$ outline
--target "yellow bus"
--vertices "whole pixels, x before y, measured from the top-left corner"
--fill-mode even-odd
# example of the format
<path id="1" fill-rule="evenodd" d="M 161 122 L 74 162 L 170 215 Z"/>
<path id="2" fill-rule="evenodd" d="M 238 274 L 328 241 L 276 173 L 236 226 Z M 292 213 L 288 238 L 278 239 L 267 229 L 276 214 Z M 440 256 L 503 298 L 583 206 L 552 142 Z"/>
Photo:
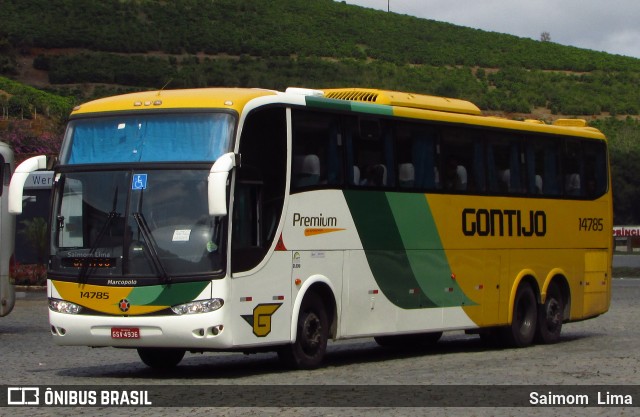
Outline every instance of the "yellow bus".
<path id="1" fill-rule="evenodd" d="M 96 100 L 74 108 L 54 174 L 48 278 L 49 316 L 53 338 L 57 344 L 136 348 L 144 364 L 158 368 L 176 366 L 187 352 L 275 350 L 286 364 L 302 369 L 320 366 L 329 340 L 372 337 L 382 345 L 433 343 L 447 330 L 463 330 L 517 347 L 558 341 L 563 323 L 595 317 L 609 310 L 611 287 L 612 203 L 606 139 L 582 120 L 557 120 L 553 125 L 483 116 L 476 106 L 466 101 L 407 93 L 359 88 L 315 90 L 291 87 L 284 92 L 255 89 L 215 88 L 144 92 Z M 12 202 L 20 198 L 20 184 L 12 184 Z M 29 166 L 45 167 L 44 157 L 37 157 Z"/>

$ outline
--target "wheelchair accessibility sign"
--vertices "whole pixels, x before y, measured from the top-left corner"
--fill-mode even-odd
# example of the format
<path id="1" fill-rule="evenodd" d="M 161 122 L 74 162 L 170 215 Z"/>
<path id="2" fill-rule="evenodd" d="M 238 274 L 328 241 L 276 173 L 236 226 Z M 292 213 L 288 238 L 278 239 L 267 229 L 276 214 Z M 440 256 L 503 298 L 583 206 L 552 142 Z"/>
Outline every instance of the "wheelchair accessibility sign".
<path id="1" fill-rule="evenodd" d="M 146 189 L 147 185 L 147 174 L 134 174 L 132 180 L 132 190 L 142 190 Z"/>

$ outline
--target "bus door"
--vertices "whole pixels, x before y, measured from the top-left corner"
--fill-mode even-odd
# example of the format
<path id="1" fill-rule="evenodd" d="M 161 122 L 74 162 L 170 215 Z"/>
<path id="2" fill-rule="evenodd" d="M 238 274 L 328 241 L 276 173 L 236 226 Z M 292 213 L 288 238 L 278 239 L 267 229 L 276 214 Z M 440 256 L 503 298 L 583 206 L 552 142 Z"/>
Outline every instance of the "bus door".
<path id="1" fill-rule="evenodd" d="M 291 285 L 290 280 L 291 254 L 276 247 L 284 206 L 286 187 L 287 145 L 285 108 L 275 107 L 256 110 L 248 115 L 242 130 L 239 149 L 241 164 L 236 170 L 233 193 L 230 229 L 231 233 L 231 275 L 230 308 L 233 326 L 233 344 L 246 346 L 281 343 L 290 339 L 291 317 Z"/>

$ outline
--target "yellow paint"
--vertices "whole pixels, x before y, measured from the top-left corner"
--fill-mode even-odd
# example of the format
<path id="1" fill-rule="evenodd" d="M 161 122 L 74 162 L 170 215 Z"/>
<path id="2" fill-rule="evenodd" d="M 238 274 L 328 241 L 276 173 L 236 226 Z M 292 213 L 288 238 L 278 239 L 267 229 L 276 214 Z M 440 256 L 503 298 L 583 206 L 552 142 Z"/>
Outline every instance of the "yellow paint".
<path id="1" fill-rule="evenodd" d="M 231 88 L 202 88 L 204 89 L 151 91 L 134 93 L 99 99 L 80 105 L 74 109 L 71 116 L 89 113 L 95 113 L 115 111 L 142 111 L 172 109 L 190 109 L 203 108 L 230 109 L 240 113 L 248 101 L 261 96 L 275 95 L 275 92 L 267 90 Z"/>
<path id="2" fill-rule="evenodd" d="M 65 300 L 98 312 L 114 315 L 138 315 L 151 313 L 168 308 L 168 306 L 160 306 L 130 305 L 129 311 L 122 312 L 118 306 L 119 301 L 127 298 L 133 289 L 133 287 L 113 287 L 101 286 L 68 282 L 51 281 L 61 298 Z"/>
<path id="3" fill-rule="evenodd" d="M 282 304 L 272 303 L 274 304 L 261 304 L 255 307 L 253 313 L 253 332 L 256 336 L 260 337 L 264 337 L 268 335 L 271 331 L 272 320 L 272 316 L 279 308 Z"/>
<path id="4" fill-rule="evenodd" d="M 451 270 L 456 276 L 456 280 L 466 295 L 480 305 L 476 306 L 464 306 L 464 310 L 478 326 L 502 325 L 511 323 L 515 294 L 519 284 L 524 278 L 533 278 L 537 286 L 536 291 L 542 302 L 550 281 L 558 275 L 564 276 L 569 285 L 571 294 L 570 309 L 570 320 L 582 319 L 606 312 L 609 307 L 610 281 L 610 246 L 612 225 L 609 212 L 610 194 L 595 201 L 571 201 L 555 199 L 540 199 L 452 195 L 428 195 L 427 200 L 433 216 L 437 221 L 442 247 L 446 248 L 446 254 Z M 510 237 L 505 223 L 503 236 L 499 236 L 496 229 L 494 236 L 468 236 L 463 233 L 463 210 L 468 208 L 494 210 L 519 210 L 523 215 L 532 211 L 544 211 L 546 218 L 546 232 L 544 236 L 518 236 L 514 227 Z M 600 218 L 604 220 L 602 231 L 579 231 L 579 218 Z"/>

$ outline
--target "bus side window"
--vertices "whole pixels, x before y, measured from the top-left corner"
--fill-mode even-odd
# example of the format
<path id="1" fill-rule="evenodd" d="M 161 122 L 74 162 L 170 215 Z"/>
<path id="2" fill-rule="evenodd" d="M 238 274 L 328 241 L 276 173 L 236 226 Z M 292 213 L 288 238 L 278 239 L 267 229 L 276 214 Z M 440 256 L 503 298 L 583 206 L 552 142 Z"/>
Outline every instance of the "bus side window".
<path id="1" fill-rule="evenodd" d="M 442 181 L 444 190 L 459 192 L 468 192 L 470 189 L 470 184 L 474 184 L 475 179 L 473 167 L 474 155 L 474 145 L 472 139 L 466 130 L 462 129 L 443 129 L 442 136 L 443 134 L 442 144 L 444 160 L 443 175 Z"/>
<path id="2" fill-rule="evenodd" d="M 487 189 L 486 186 L 486 154 L 485 141 L 481 137 L 476 137 L 473 144 L 474 148 L 473 157 L 473 165 L 474 187 L 474 191 L 481 193 L 485 193 Z"/>
<path id="3" fill-rule="evenodd" d="M 525 154 L 525 166 L 527 182 L 527 193 L 535 195 L 539 195 L 543 193 L 543 179 L 541 173 L 542 172 L 541 165 L 541 161 L 538 161 L 536 150 L 534 143 L 531 139 L 526 143 Z"/>
<path id="4" fill-rule="evenodd" d="M 491 192 L 515 194 L 526 192 L 522 179 L 522 168 L 520 148 L 518 141 L 497 137 L 489 141 L 488 152 L 490 187 Z"/>
<path id="5" fill-rule="evenodd" d="M 584 178 L 581 147 L 580 141 L 576 140 L 567 140 L 564 144 L 562 158 L 562 169 L 564 188 L 564 195 L 576 197 L 584 195 L 584 185 L 582 179 Z"/>
<path id="6" fill-rule="evenodd" d="M 602 196 L 607 190 L 608 184 L 606 147 L 603 143 L 594 141 L 583 141 L 583 154 L 585 177 L 585 190 L 587 198 L 596 198 Z"/>
<path id="7" fill-rule="evenodd" d="M 380 120 L 367 118 L 358 120 L 350 120 L 347 129 L 347 150 L 348 166 L 352 166 L 353 174 L 350 183 L 357 186 L 374 187 L 388 187 L 394 185 L 396 176 L 395 165 L 393 157 L 393 131 L 392 126 Z M 359 182 L 355 182 L 356 177 L 359 177 Z"/>
<path id="8" fill-rule="evenodd" d="M 435 129 L 431 126 L 414 124 L 403 124 L 396 125 L 396 151 L 398 163 L 398 183 L 401 188 L 413 188 L 423 190 L 432 190 L 436 189 L 439 182 L 439 178 L 437 166 L 436 142 L 437 138 Z"/>
<path id="9" fill-rule="evenodd" d="M 342 138 L 340 130 L 340 119 L 338 115 L 313 111 L 293 109 L 293 132 L 291 174 L 291 187 L 292 191 L 313 187 L 328 187 L 341 185 L 343 178 L 342 168 L 343 164 L 342 147 Z"/>
<path id="10" fill-rule="evenodd" d="M 444 180 L 445 189 L 455 191 L 466 191 L 468 187 L 468 174 L 465 166 L 457 155 L 454 154 L 447 156 L 445 170 L 445 182 Z"/>
<path id="11" fill-rule="evenodd" d="M 520 148 L 521 148 L 519 143 L 512 140 L 509 145 L 509 155 L 510 157 L 509 162 L 510 172 L 511 174 L 509 180 L 510 180 L 509 184 L 510 192 L 515 193 L 521 194 L 526 191 L 523 185 L 522 176 L 522 160 L 521 162 L 522 154 Z"/>
<path id="12" fill-rule="evenodd" d="M 542 189 L 542 194 L 546 196 L 558 196 L 561 192 L 560 175 L 558 151 L 558 144 L 551 140 L 543 140 L 541 141 L 536 141 L 535 148 L 536 169 L 539 170 L 541 166 L 542 179 L 541 181 Z"/>

